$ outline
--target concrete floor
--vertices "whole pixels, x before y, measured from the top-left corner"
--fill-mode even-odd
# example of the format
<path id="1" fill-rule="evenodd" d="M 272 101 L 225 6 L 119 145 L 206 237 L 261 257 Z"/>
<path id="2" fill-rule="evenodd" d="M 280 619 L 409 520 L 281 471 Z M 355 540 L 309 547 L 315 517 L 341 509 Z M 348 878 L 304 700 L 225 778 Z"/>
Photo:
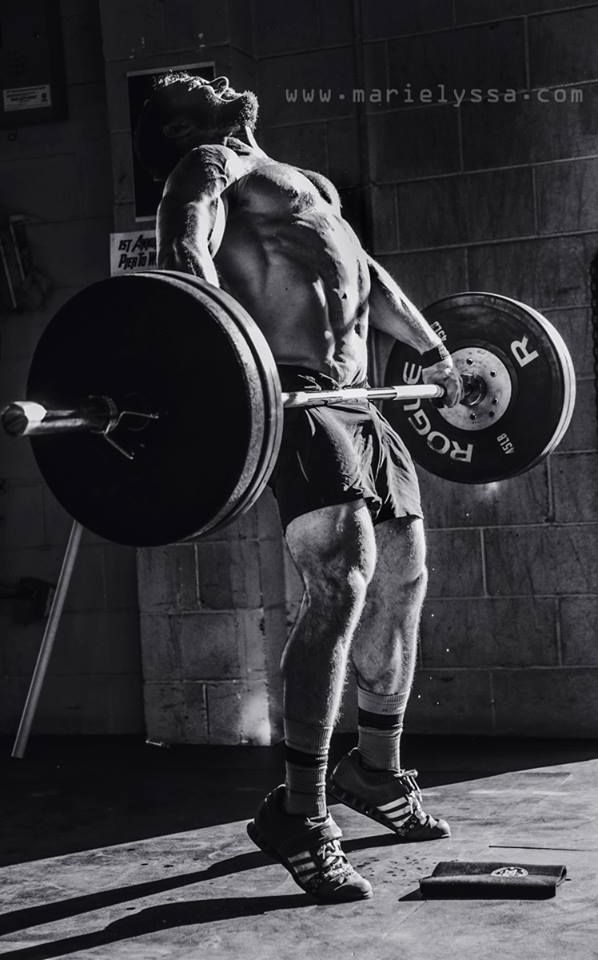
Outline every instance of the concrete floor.
<path id="1" fill-rule="evenodd" d="M 301 893 L 282 867 L 272 863 L 249 842 L 244 827 L 264 792 L 278 781 L 282 760 L 280 748 L 153 748 L 129 739 L 33 740 L 26 760 L 9 760 L 10 744 L 2 741 L 0 913 L 0 955 L 29 960 L 54 957 L 135 958 L 142 960 L 215 957 L 263 960 L 307 957 L 312 960 L 353 957 L 375 960 L 429 960 L 502 958 L 592 960 L 598 953 L 598 741 L 536 741 L 414 737 L 406 741 L 404 761 L 419 767 L 427 808 L 451 820 L 453 839 L 424 844 L 397 845 L 380 826 L 338 804 L 332 810 L 344 831 L 352 862 L 374 884 L 375 898 L 360 904 L 317 906 Z M 440 859 L 565 864 L 569 875 L 552 900 L 421 900 L 418 883 Z M 337 738 L 333 752 L 339 756 L 352 740 Z"/>

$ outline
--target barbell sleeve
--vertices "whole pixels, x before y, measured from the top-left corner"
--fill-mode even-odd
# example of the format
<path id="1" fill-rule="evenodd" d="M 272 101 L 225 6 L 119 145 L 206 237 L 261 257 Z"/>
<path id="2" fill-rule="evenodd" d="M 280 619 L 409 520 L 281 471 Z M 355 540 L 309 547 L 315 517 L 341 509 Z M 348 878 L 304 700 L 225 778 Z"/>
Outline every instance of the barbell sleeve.
<path id="1" fill-rule="evenodd" d="M 61 433 L 90 432 L 104 433 L 109 429 L 116 413 L 114 405 L 109 399 L 97 397 L 83 402 L 75 408 L 61 409 L 49 409 L 39 403 L 31 401 L 15 401 L 8 404 L 3 410 L 1 415 L 4 431 L 9 435 L 15 437 L 27 437 Z"/>

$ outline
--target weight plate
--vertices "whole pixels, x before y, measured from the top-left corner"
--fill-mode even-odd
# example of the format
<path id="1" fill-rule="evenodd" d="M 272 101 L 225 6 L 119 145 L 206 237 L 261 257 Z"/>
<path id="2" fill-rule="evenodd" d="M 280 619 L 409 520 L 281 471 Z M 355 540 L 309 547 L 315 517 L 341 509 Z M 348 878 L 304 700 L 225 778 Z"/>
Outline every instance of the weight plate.
<path id="1" fill-rule="evenodd" d="M 264 425 L 262 445 L 253 475 L 243 495 L 229 502 L 229 508 L 210 528 L 210 533 L 225 526 L 252 507 L 264 490 L 277 460 L 281 442 L 284 418 L 279 375 L 273 355 L 265 338 L 258 326 L 237 300 L 223 290 L 209 285 L 209 296 L 226 311 L 245 340 L 252 353 L 262 386 L 264 409 Z M 192 275 L 168 271 L 158 271 L 165 276 L 174 276 L 200 290 L 206 290 L 205 282 Z"/>
<path id="2" fill-rule="evenodd" d="M 111 541 L 141 546 L 162 544 L 187 539 L 216 528 L 249 496 L 263 460 L 265 420 L 263 374 L 234 314 L 208 284 L 192 285 L 178 274 L 164 276 L 156 272 L 111 278 L 86 288 L 64 305 L 46 329 L 34 354 L 28 385 L 28 398 L 59 409 L 92 395 L 110 396 L 120 409 L 142 407 L 161 416 L 139 431 L 139 421 L 124 421 L 109 437 L 135 455 L 131 462 L 96 433 L 33 438 L 33 450 L 44 478 L 63 507 L 84 526 Z"/>
<path id="3" fill-rule="evenodd" d="M 451 296 L 435 302 L 424 311 L 425 317 L 448 347 L 461 373 L 471 373 L 482 378 L 485 388 L 479 403 L 470 406 L 461 404 L 453 408 L 439 408 L 431 401 L 384 402 L 384 414 L 404 440 L 417 463 L 434 474 L 450 480 L 467 483 L 485 483 L 505 479 L 526 471 L 555 449 L 565 433 L 572 415 L 575 401 L 575 376 L 569 352 L 559 333 L 541 314 L 524 304 L 501 295 L 473 292 Z M 418 352 L 397 342 L 391 353 L 386 372 L 386 384 L 418 383 L 423 378 Z"/>

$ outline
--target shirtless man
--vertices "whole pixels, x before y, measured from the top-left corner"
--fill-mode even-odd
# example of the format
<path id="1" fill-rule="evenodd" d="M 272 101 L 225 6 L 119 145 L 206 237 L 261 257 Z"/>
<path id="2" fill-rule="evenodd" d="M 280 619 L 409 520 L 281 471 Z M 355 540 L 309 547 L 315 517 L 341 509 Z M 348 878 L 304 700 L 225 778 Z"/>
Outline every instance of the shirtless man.
<path id="1" fill-rule="evenodd" d="M 359 743 L 335 768 L 327 785 L 333 796 L 389 827 L 401 842 L 449 837 L 449 824 L 424 812 L 414 772 L 401 769 L 399 743 L 416 660 L 418 623 L 426 585 L 425 542 L 417 479 L 408 451 L 374 405 L 366 403 L 286 411 L 282 449 L 272 480 L 288 547 L 306 587 L 302 611 L 286 645 L 281 664 L 284 686 L 285 782 L 266 797 L 248 828 L 249 836 L 262 849 L 282 862 L 301 888 L 323 903 L 371 897 L 371 885 L 352 868 L 340 846 L 341 832 L 327 810 L 325 790 L 329 744 L 339 708 L 349 655 L 358 681 Z M 228 291 L 247 309 L 268 339 L 285 390 L 364 384 L 366 377 L 368 322 L 420 351 L 424 379 L 445 386 L 449 406 L 461 400 L 461 382 L 438 336 L 385 270 L 366 253 L 342 214 L 337 191 L 325 177 L 272 160 L 254 141 L 257 100 L 252 92 L 235 93 L 224 76 L 208 82 L 182 74 L 168 75 L 144 107 L 136 135 L 137 154 L 156 179 L 165 181 L 157 222 L 159 267 L 190 272 Z"/>

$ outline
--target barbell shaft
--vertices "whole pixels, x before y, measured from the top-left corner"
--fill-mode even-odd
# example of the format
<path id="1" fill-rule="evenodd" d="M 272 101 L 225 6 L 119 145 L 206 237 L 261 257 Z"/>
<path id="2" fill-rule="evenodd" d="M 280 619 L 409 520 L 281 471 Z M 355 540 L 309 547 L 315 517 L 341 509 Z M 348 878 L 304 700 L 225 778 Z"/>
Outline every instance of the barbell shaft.
<path id="1" fill-rule="evenodd" d="M 282 402 L 285 409 L 333 405 L 349 401 L 372 400 L 390 400 L 403 401 L 413 399 L 441 399 L 445 394 L 444 388 L 439 385 L 416 384 L 412 386 L 404 385 L 381 387 L 353 388 L 343 388 L 335 390 L 322 391 L 318 390 L 282 393 Z"/>
<path id="2" fill-rule="evenodd" d="M 82 432 L 105 433 L 109 424 L 118 420 L 115 404 L 103 398 L 93 398 L 78 407 L 65 410 L 52 410 L 32 401 L 12 401 L 2 412 L 2 424 L 5 432 L 14 437 L 25 437 Z M 396 386 L 357 388 L 343 388 L 325 391 L 318 390 L 281 393 L 282 406 L 286 409 L 337 405 L 346 402 L 368 400 L 380 400 L 441 399 L 445 393 L 444 388 L 438 385 L 417 384 Z"/>

